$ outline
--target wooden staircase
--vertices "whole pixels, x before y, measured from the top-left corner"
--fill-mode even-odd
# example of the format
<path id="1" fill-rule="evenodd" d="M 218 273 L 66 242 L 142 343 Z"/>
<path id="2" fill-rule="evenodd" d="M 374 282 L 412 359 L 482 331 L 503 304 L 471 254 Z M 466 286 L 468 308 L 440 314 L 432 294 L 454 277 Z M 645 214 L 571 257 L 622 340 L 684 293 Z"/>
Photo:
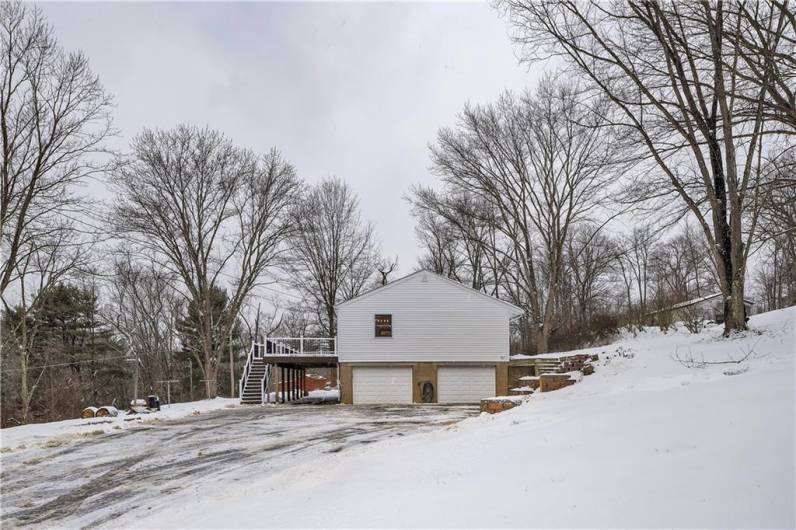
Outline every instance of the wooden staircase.
<path id="1" fill-rule="evenodd" d="M 262 359 L 252 358 L 245 371 L 241 383 L 241 393 L 240 391 L 241 404 L 260 404 L 267 401 L 267 397 L 264 393 L 268 392 L 272 370 L 272 365 L 267 363 Z"/>
<path id="2" fill-rule="evenodd" d="M 336 339 L 327 337 L 262 337 L 261 340 L 252 344 L 239 384 L 240 404 L 258 404 L 281 401 L 283 403 L 303 397 L 307 394 L 305 376 L 307 367 L 318 366 L 337 366 Z M 279 381 L 278 387 L 272 384 L 275 379 Z M 271 390 L 277 391 L 272 394 Z"/>

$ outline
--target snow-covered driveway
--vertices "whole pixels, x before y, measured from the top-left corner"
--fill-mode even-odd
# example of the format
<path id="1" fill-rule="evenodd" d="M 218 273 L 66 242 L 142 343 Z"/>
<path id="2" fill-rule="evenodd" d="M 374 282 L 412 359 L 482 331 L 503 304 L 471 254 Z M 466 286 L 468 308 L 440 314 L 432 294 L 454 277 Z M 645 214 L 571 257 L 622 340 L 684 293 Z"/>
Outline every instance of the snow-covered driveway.
<path id="1" fill-rule="evenodd" d="M 232 489 L 294 465 L 310 463 L 323 454 L 355 450 L 359 446 L 387 438 L 440 429 L 476 413 L 478 408 L 469 406 L 363 406 L 263 406 L 222 410 L 165 422 L 152 422 L 116 432 L 54 440 L 39 447 L 7 452 L 2 455 L 0 504 L 3 524 L 69 527 L 103 524 L 111 526 L 116 518 L 132 510 L 140 511 L 178 505 L 199 485 L 224 483 Z M 325 470 L 319 466 L 318 473 L 322 475 Z"/>

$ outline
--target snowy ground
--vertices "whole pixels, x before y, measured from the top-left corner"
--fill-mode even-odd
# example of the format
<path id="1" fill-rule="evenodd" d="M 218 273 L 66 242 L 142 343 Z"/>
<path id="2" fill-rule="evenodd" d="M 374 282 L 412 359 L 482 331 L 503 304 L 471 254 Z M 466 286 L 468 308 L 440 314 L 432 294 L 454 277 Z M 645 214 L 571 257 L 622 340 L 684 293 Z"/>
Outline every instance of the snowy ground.
<path id="1" fill-rule="evenodd" d="M 86 419 L 74 419 L 55 422 L 32 424 L 0 430 L 0 447 L 4 453 L 55 444 L 59 445 L 77 437 L 95 436 L 125 429 L 149 422 L 180 418 L 226 408 L 234 408 L 239 406 L 239 399 L 216 398 L 205 400 L 161 406 L 161 411 L 151 413 L 130 415 L 123 413 L 115 417 L 105 417 Z"/>
<path id="2" fill-rule="evenodd" d="M 142 527 L 137 519 L 151 512 L 166 513 L 174 506 L 186 506 L 197 500 L 196 491 L 237 492 L 242 495 L 246 487 L 267 476 L 277 476 L 302 463 L 322 461 L 323 454 L 341 455 L 381 439 L 434 429 L 444 429 L 452 423 L 477 413 L 477 407 L 343 407 L 335 405 L 270 405 L 227 408 L 222 402 L 232 400 L 212 400 L 175 407 L 170 413 L 171 419 L 154 420 L 154 415 L 142 423 L 125 423 L 117 430 L 86 432 L 72 421 L 9 429 L 9 433 L 19 430 L 14 450 L 0 453 L 0 526 L 77 527 L 92 525 Z M 195 526 L 200 523 L 177 521 L 176 526 Z M 315 471 L 321 479 L 326 472 L 319 466 Z M 149 522 L 144 527 L 160 527 L 157 522 Z M 228 519 L 222 526 L 236 526 Z M 329 397 L 328 393 L 317 393 L 316 397 Z M 22 437 L 26 430 L 32 436 Z"/>
<path id="3" fill-rule="evenodd" d="M 302 447 L 292 458 L 289 447 L 280 447 L 281 430 L 308 421 L 281 406 L 282 419 L 268 418 L 268 407 L 257 407 L 264 415 L 259 431 L 249 421 L 229 421 L 240 411 L 222 411 L 206 427 L 134 429 L 114 443 L 112 434 L 81 443 L 82 459 L 72 462 L 68 453 L 42 451 L 23 458 L 52 457 L 58 471 L 47 472 L 44 464 L 25 464 L 16 452 L 3 456 L 3 510 L 5 521 L 79 525 L 97 523 L 115 527 L 443 527 L 790 527 L 796 525 L 795 442 L 796 363 L 795 308 L 752 317 L 750 332 L 724 340 L 718 327 L 710 327 L 701 334 L 646 332 L 607 347 L 588 350 L 602 353 L 597 372 L 571 387 L 547 394 L 536 394 L 520 407 L 495 416 L 481 415 L 440 430 L 406 426 L 412 410 L 423 417 L 438 409 L 440 413 L 430 424 L 450 422 L 454 416 L 444 409 L 402 407 L 391 420 L 388 411 L 336 406 L 298 407 L 329 412 L 314 429 L 345 430 L 369 425 L 379 442 L 364 446 L 344 433 L 344 451 L 335 451 L 334 436 L 319 450 L 312 440 L 292 439 L 289 445 Z M 32 506 L 24 507 L 25 498 L 42 489 L 43 480 L 52 480 L 50 500 L 33 495 Z M 395 432 L 415 433 L 401 438 L 382 434 L 390 421 L 398 421 Z M 155 462 L 146 461 L 141 444 L 155 444 Z M 92 447 L 101 452 L 97 463 L 87 459 Z M 93 474 L 97 473 L 86 490 L 84 474 Z M 171 496 L 155 497 L 170 488 L 178 488 Z M 273 434 L 262 431 L 264 424 L 278 429 Z M 112 497 L 131 496 L 131 501 L 108 500 Z M 271 451 L 281 452 L 277 459 L 268 456 Z M 152 496 L 141 493 L 149 485 Z"/>

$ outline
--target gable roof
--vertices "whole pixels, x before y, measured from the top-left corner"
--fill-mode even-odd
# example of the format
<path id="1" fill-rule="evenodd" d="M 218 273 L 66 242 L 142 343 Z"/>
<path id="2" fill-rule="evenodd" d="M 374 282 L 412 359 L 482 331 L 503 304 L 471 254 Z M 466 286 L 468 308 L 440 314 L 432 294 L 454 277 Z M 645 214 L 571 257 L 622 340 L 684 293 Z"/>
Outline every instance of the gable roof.
<path id="1" fill-rule="evenodd" d="M 431 271 L 421 269 L 398 279 L 383 286 L 379 286 L 356 297 L 335 305 L 336 308 L 344 306 L 382 292 L 389 290 L 403 283 L 420 274 L 426 274 L 434 277 L 471 294 L 475 294 L 495 304 L 498 304 L 509 310 L 514 316 L 523 314 L 524 310 L 517 306 L 489 295 L 480 291 L 464 285 L 459 282 L 446 277 Z"/>

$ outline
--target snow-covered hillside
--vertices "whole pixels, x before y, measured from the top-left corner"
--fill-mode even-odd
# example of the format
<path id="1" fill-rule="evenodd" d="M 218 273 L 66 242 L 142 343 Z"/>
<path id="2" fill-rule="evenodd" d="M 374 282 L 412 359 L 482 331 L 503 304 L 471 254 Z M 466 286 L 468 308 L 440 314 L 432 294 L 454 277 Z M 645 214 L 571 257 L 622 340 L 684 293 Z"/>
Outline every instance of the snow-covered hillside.
<path id="1" fill-rule="evenodd" d="M 795 308 L 752 317 L 750 332 L 722 340 L 720 327 L 710 327 L 700 334 L 649 331 L 607 347 L 588 350 L 602 353 L 597 372 L 574 386 L 556 392 L 534 395 L 523 406 L 495 416 L 481 415 L 444 431 L 376 443 L 356 453 L 329 454 L 271 475 L 217 485 L 189 487 L 164 509 L 134 510 L 113 522 L 113 526 L 320 527 L 791 527 L 796 525 L 794 451 Z M 740 364 L 702 364 L 744 359 Z"/>

